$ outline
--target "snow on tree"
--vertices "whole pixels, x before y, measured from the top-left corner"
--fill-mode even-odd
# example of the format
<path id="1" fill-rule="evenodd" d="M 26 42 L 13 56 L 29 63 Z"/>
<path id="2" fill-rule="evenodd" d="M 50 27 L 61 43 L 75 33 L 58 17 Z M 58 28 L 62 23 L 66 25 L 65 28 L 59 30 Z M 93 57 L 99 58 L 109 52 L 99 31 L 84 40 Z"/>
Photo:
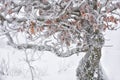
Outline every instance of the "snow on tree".
<path id="1" fill-rule="evenodd" d="M 119 28 L 118 24 L 120 23 L 120 2 L 116 0 L 17 0 L 19 1 L 11 0 L 0 0 L 0 36 L 4 36 L 5 35 L 8 40 L 8 45 L 9 45 L 17 49 L 36 49 L 39 51 L 50 51 L 54 53 L 59 57 L 68 57 L 77 54 L 78 56 L 80 52 L 86 52 L 85 56 L 82 59 L 79 63 L 79 65 L 76 71 L 77 80 L 104 80 L 104 76 L 100 63 L 101 54 L 101 50 L 104 44 L 105 39 L 104 38 L 103 32 L 107 30 L 115 30 Z M 23 33 L 27 36 L 25 37 L 27 42 L 21 44 L 16 42 L 15 37 L 14 39 L 13 34 L 17 34 L 19 33 Z M 39 40 L 39 44 L 37 43 L 32 43 L 30 42 L 35 42 Z M 48 38 L 52 38 L 49 41 Z"/>

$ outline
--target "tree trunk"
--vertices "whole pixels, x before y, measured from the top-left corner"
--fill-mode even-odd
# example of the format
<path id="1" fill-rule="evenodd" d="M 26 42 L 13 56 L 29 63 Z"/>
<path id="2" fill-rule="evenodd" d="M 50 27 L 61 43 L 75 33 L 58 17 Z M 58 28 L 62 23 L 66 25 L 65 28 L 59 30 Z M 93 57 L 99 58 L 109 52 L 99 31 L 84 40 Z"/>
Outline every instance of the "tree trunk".
<path id="1" fill-rule="evenodd" d="M 86 39 L 88 46 L 88 52 L 87 50 L 86 54 L 79 63 L 78 67 L 76 73 L 77 71 L 76 77 L 77 75 L 77 80 L 104 80 L 103 73 L 101 67 L 99 63 L 100 63 L 101 53 L 101 49 L 103 45 L 104 41 L 104 39 L 102 33 L 100 33 L 97 29 L 96 32 L 92 32 L 93 30 L 92 31 L 90 27 L 88 30 L 87 28 L 88 36 L 87 34 Z"/>
<path id="2" fill-rule="evenodd" d="M 77 70 L 77 74 L 78 80 L 105 80 L 102 78 L 102 74 L 100 73 L 101 71 L 99 70 L 102 70 L 100 66 L 99 68 L 99 64 L 101 56 L 101 48 L 90 47 L 93 49 L 89 49 L 85 56 L 83 58 L 80 62 L 78 67 Z"/>

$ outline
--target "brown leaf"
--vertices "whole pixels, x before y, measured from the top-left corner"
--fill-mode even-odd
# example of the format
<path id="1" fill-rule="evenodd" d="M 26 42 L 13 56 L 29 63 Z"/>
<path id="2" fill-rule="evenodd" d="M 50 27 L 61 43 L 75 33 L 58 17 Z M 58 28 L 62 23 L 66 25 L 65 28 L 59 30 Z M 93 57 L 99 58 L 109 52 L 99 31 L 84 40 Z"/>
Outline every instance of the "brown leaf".
<path id="1" fill-rule="evenodd" d="M 52 24 L 52 21 L 50 20 L 48 20 L 44 23 L 48 24 Z"/>
<path id="2" fill-rule="evenodd" d="M 18 32 L 23 32 L 24 31 L 23 28 L 18 28 Z"/>
<path id="3" fill-rule="evenodd" d="M 31 34 L 34 34 L 35 36 L 35 30 L 33 26 L 31 26 L 30 29 Z"/>
<path id="4" fill-rule="evenodd" d="M 70 42 L 68 41 L 66 41 L 66 45 L 69 46 L 70 46 Z"/>
<path id="5" fill-rule="evenodd" d="M 105 23 L 103 26 L 103 29 L 105 32 L 108 27 Z"/>
<path id="6" fill-rule="evenodd" d="M 35 22 L 31 21 L 31 26 L 35 26 Z"/>
<path id="7" fill-rule="evenodd" d="M 84 15 L 86 15 L 84 11 L 81 11 L 81 16 L 84 17 L 86 16 Z"/>
<path id="8" fill-rule="evenodd" d="M 110 22 L 114 22 L 114 19 L 116 19 L 112 16 L 110 16 L 109 19 Z"/>
<path id="9" fill-rule="evenodd" d="M 100 7 L 101 5 L 99 1 L 97 4 L 97 7 Z"/>
<path id="10" fill-rule="evenodd" d="M 8 14 L 12 14 L 13 12 L 11 8 L 9 11 L 8 9 Z"/>
<path id="11" fill-rule="evenodd" d="M 39 28 L 41 32 L 45 29 L 44 28 L 43 26 Z"/>
<path id="12" fill-rule="evenodd" d="M 107 22 L 107 18 L 105 17 L 104 16 L 103 21 Z"/>

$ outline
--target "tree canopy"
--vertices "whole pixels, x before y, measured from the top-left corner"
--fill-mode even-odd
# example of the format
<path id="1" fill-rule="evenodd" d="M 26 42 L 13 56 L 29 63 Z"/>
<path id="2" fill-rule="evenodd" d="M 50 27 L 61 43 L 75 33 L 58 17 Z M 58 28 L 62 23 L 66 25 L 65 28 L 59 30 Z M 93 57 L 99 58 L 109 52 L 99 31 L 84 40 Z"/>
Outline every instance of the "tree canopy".
<path id="1" fill-rule="evenodd" d="M 114 30 L 120 27 L 118 25 L 120 21 L 120 3 L 119 1 L 109 0 L 62 0 L 21 0 L 17 1 L 13 0 L 1 0 L 0 3 L 0 34 L 1 36 L 5 35 L 8 39 L 8 44 L 13 46 L 14 47 L 19 49 L 26 48 L 36 48 L 36 47 L 40 50 L 44 50 L 56 52 L 57 55 L 62 56 L 61 54 L 62 52 L 64 55 L 64 57 L 70 56 L 70 55 L 87 50 L 87 46 L 88 44 L 86 43 L 87 39 L 85 36 L 90 33 L 93 34 L 93 37 L 95 37 L 94 34 L 92 33 L 102 32 L 106 30 L 106 29 L 110 30 Z M 12 36 L 12 34 L 17 34 L 20 33 L 25 33 L 27 41 L 27 43 L 23 44 L 17 44 Z M 29 41 L 34 41 L 38 40 L 43 43 L 40 44 L 42 45 L 34 44 L 29 44 Z M 62 50 L 63 46 L 68 48 L 70 53 L 66 52 L 64 53 L 63 52 Z M 43 41 L 48 38 L 51 37 L 56 41 L 52 42 L 51 40 L 47 41 Z M 76 48 L 70 48 L 74 43 L 75 47 Z M 49 42 L 51 42 L 51 45 L 48 45 Z M 101 33 L 100 36 L 104 36 Z"/>

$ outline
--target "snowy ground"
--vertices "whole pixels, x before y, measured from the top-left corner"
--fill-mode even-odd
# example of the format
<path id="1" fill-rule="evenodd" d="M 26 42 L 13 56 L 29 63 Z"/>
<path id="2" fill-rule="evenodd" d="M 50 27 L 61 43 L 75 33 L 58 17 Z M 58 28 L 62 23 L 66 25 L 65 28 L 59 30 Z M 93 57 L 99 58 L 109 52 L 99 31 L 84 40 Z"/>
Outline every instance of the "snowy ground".
<path id="1" fill-rule="evenodd" d="M 79 56 L 75 55 L 68 58 L 60 58 L 49 52 L 44 52 L 40 59 L 34 62 L 32 62 L 32 66 L 34 66 L 35 72 L 35 80 L 76 80 L 76 75 L 75 71 L 79 61 L 84 55 L 84 53 L 81 53 Z M 0 80 L 4 79 L 5 80 L 31 80 L 31 78 L 28 66 L 26 62 L 24 60 L 25 56 L 23 51 L 19 51 L 8 46 L 6 46 L 6 43 L 1 38 L 0 43 L 0 67 L 3 66 L 4 68 L 6 67 L 5 72 L 9 74 L 5 76 L 0 76 Z M 112 45 L 112 47 L 104 47 L 103 50 L 102 56 L 101 63 L 104 69 L 109 80 L 120 80 L 120 75 L 119 77 L 120 71 L 120 39 L 120 35 L 119 37 L 120 30 L 116 30 L 118 31 L 111 31 L 113 32 L 108 31 L 107 34 L 105 34 L 106 39 L 110 39 L 110 41 L 106 41 L 106 44 L 104 45 Z M 9 66 L 7 67 L 3 65 L 6 64 Z M 1 63 L 2 62 L 4 63 Z"/>
<path id="2" fill-rule="evenodd" d="M 49 52 L 44 52 L 40 59 L 32 63 L 32 64 L 34 67 L 36 72 L 35 73 L 36 80 L 74 80 L 76 79 L 75 74 L 76 68 L 78 64 L 79 60 L 84 55 L 79 56 L 75 55 L 68 58 L 60 58 Z M 24 59 L 24 52 L 22 51 L 18 51 L 13 49 L 9 47 L 5 47 L 8 49 L 0 48 L 0 59 L 6 59 L 6 63 L 9 63 L 9 67 L 8 74 L 7 76 L 1 77 L 4 78 L 6 80 L 31 80 L 29 69 L 26 62 L 22 59 Z M 9 56 L 8 54 L 9 52 Z"/>

